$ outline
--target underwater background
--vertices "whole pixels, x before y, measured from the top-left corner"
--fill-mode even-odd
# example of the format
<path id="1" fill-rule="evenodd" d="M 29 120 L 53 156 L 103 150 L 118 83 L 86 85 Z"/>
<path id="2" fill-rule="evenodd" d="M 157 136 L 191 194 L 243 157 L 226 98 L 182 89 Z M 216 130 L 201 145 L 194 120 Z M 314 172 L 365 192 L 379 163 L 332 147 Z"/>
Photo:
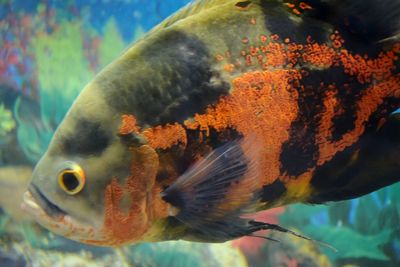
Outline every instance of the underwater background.
<path id="1" fill-rule="evenodd" d="M 291 228 L 314 239 L 327 243 L 336 248 L 337 252 L 305 240 L 282 234 L 265 234 L 282 241 L 276 242 L 247 237 L 222 244 L 206 244 L 183 242 L 145 243 L 116 249 L 93 247 L 80 244 L 52 234 L 34 222 L 20 210 L 20 204 L 33 167 L 45 150 L 56 127 L 60 123 L 72 102 L 84 86 L 97 72 L 120 54 L 127 46 L 179 8 L 187 4 L 187 0 L 0 0 L 0 267 L 27 266 L 175 266 L 213 267 L 217 266 L 326 267 L 332 266 L 363 267 L 381 267 L 400 266 L 400 184 L 396 184 L 360 198 L 326 205 L 313 206 L 300 204 L 270 210 L 254 215 L 257 219 Z"/>

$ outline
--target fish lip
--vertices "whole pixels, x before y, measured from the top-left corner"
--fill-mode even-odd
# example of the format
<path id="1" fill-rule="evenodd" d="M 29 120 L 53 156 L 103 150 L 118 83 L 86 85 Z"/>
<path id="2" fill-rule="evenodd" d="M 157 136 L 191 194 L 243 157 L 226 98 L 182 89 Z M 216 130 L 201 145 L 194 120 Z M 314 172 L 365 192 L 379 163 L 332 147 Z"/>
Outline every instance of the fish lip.
<path id="1" fill-rule="evenodd" d="M 42 193 L 38 187 L 33 184 L 31 184 L 28 189 L 28 191 L 32 196 L 33 200 L 40 206 L 47 215 L 54 218 L 58 218 L 67 215 L 67 212 L 63 210 L 59 207 L 53 203 Z"/>

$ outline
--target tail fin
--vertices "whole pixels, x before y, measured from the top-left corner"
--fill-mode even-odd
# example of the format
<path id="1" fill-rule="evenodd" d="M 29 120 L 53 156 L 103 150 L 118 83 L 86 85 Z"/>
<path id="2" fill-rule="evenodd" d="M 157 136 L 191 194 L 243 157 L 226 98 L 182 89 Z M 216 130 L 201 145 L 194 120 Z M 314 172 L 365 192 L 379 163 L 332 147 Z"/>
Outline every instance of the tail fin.
<path id="1" fill-rule="evenodd" d="M 307 14 L 309 16 L 332 23 L 334 25 L 351 33 L 368 42 L 377 42 L 394 39 L 398 42 L 400 31 L 400 0 L 303 0 L 302 2 L 307 4 L 312 7 Z"/>

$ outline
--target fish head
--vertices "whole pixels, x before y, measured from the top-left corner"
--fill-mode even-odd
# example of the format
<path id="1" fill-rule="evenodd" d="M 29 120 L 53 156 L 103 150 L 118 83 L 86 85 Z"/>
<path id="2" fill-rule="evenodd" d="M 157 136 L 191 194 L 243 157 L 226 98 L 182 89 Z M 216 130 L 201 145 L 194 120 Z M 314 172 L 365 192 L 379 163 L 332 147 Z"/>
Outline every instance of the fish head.
<path id="1" fill-rule="evenodd" d="M 130 145 L 121 136 L 118 129 L 119 124 L 109 108 L 102 104 L 100 98 L 87 104 L 87 92 L 83 92 L 66 116 L 64 120 L 56 131 L 47 151 L 35 167 L 29 189 L 25 194 L 22 208 L 27 211 L 42 225 L 55 233 L 80 242 L 104 246 L 115 246 L 142 240 L 151 227 L 153 217 L 152 202 L 159 193 L 155 187 L 155 179 L 158 167 L 158 156 L 154 149 L 144 144 Z M 82 106 L 88 107 L 85 111 Z"/>

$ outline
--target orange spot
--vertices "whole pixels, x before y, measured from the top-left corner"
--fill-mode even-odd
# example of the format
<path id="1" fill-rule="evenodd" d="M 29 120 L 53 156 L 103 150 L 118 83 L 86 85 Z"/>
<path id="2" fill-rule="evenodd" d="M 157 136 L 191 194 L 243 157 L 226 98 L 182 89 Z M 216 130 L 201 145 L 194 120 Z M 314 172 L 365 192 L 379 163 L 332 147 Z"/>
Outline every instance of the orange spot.
<path id="1" fill-rule="evenodd" d="M 252 56 L 250 55 L 246 55 L 246 62 L 248 66 L 252 65 Z"/>
<path id="2" fill-rule="evenodd" d="M 249 43 L 249 39 L 247 37 L 243 37 L 245 38 L 242 38 L 242 43 L 246 44 Z"/>
<path id="3" fill-rule="evenodd" d="M 295 8 L 295 5 L 291 3 L 286 3 L 287 6 L 292 9 Z"/>
<path id="4" fill-rule="evenodd" d="M 222 55 L 217 55 L 216 58 L 217 61 L 221 61 L 225 59 L 224 58 Z"/>
<path id="5" fill-rule="evenodd" d="M 236 65 L 231 64 L 227 64 L 225 65 L 224 66 L 224 70 L 228 72 L 232 72 L 234 70 L 235 66 Z"/>
<path id="6" fill-rule="evenodd" d="M 253 16 L 250 21 L 250 24 L 255 25 L 256 24 L 256 20 Z"/>
<path id="7" fill-rule="evenodd" d="M 136 125 L 137 122 L 135 117 L 132 115 L 122 115 L 122 125 L 120 126 L 119 133 L 122 135 L 127 135 L 133 133 L 138 133 L 140 128 Z"/>
<path id="8" fill-rule="evenodd" d="M 266 35 L 260 35 L 260 41 L 264 43 L 265 42 L 269 39 L 268 38 Z"/>
<path id="9" fill-rule="evenodd" d="M 251 46 L 249 50 L 250 50 L 251 57 L 252 55 L 253 57 L 257 55 L 258 55 L 259 49 L 258 47 L 252 46 Z"/>
<path id="10" fill-rule="evenodd" d="M 338 33 L 336 30 L 335 33 L 330 35 L 330 40 L 331 38 L 333 48 L 337 49 L 341 47 L 344 42 L 344 41 Z"/>
<path id="11" fill-rule="evenodd" d="M 298 9 L 294 8 L 293 10 L 292 8 L 293 13 L 297 15 L 300 15 L 301 13 Z"/>
<path id="12" fill-rule="evenodd" d="M 279 35 L 275 34 L 273 34 L 272 36 L 271 34 L 271 39 L 275 41 L 277 41 L 279 39 Z"/>
<path id="13" fill-rule="evenodd" d="M 332 46 L 337 49 L 341 47 L 342 45 L 342 44 L 339 40 L 335 40 L 332 42 Z"/>
<path id="14" fill-rule="evenodd" d="M 187 142 L 187 138 L 185 130 L 180 124 L 177 123 L 173 124 L 169 124 L 162 126 L 158 126 L 144 130 L 142 133 L 145 137 L 147 139 L 148 143 L 152 148 L 156 148 L 165 149 L 172 147 L 173 145 L 180 144 L 186 146 Z"/>
<path id="15" fill-rule="evenodd" d="M 302 2 L 301 1 L 299 5 L 300 9 L 306 10 L 309 9 L 312 9 L 312 7 L 306 3 Z"/>

